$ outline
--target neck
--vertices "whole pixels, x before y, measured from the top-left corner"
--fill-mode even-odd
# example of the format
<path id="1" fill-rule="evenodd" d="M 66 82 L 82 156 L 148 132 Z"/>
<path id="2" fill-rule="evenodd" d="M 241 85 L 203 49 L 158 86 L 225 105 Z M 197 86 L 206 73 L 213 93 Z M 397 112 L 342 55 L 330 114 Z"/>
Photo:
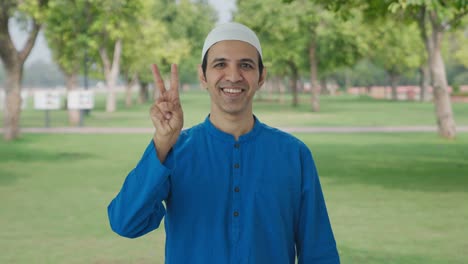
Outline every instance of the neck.
<path id="1" fill-rule="evenodd" d="M 244 116 L 222 115 L 210 113 L 210 119 L 211 123 L 217 128 L 226 133 L 230 134 L 234 136 L 237 141 L 241 136 L 251 131 L 254 125 L 254 118 L 252 112 L 248 115 Z"/>

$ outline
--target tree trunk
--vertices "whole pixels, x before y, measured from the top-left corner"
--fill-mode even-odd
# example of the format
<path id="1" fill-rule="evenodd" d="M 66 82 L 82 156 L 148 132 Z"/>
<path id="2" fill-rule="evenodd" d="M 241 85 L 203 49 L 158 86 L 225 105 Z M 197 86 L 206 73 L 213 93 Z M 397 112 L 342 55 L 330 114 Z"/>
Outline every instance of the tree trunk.
<path id="1" fill-rule="evenodd" d="M 392 100 L 397 101 L 398 99 L 398 92 L 397 90 L 398 86 L 398 82 L 399 78 L 398 74 L 397 74 L 393 72 L 389 72 L 389 77 L 391 86 L 392 96 Z"/>
<path id="2" fill-rule="evenodd" d="M 297 107 L 298 105 L 298 89 L 297 85 L 298 79 L 298 70 L 294 62 L 289 62 L 290 70 L 291 68 L 290 86 L 293 97 L 292 100 L 292 105 L 293 107 Z"/>
<path id="3" fill-rule="evenodd" d="M 285 98 L 286 90 L 284 83 L 284 77 L 280 77 L 279 80 L 280 80 L 279 83 L 279 91 L 280 95 L 279 100 L 280 103 L 284 103 L 285 102 Z"/>
<path id="4" fill-rule="evenodd" d="M 427 101 L 428 99 L 427 92 L 428 92 L 431 80 L 430 77 L 430 69 L 428 64 L 426 63 L 425 63 L 419 68 L 420 74 L 420 101 Z"/>
<path id="5" fill-rule="evenodd" d="M 347 91 L 349 90 L 347 89 L 351 87 L 351 73 L 349 68 L 348 67 L 345 71 L 345 79 L 344 86 L 345 84 L 344 90 Z"/>
<path id="6" fill-rule="evenodd" d="M 320 89 L 321 93 L 325 94 L 329 94 L 329 91 L 327 86 L 327 82 L 326 78 L 321 78 L 320 81 Z"/>
<path id="7" fill-rule="evenodd" d="M 445 67 L 441 53 L 441 49 L 440 44 L 443 33 L 434 31 L 433 35 L 434 43 L 434 47 L 431 64 L 430 66 L 433 80 L 433 95 L 435 107 L 438 129 L 439 135 L 445 138 L 452 139 L 456 137 L 456 127 L 452 111 L 452 107 L 449 93 L 447 89 L 447 82 L 446 78 Z"/>
<path id="8" fill-rule="evenodd" d="M 66 79 L 66 86 L 67 92 L 69 92 L 77 89 L 78 77 L 77 71 L 72 73 L 66 73 L 64 74 Z M 78 109 L 68 109 L 68 122 L 70 126 L 79 126 L 80 124 L 80 117 L 81 111 Z"/>
<path id="9" fill-rule="evenodd" d="M 432 13 L 431 15 L 432 33 L 431 39 L 433 48 L 432 53 L 429 57 L 431 58 L 430 67 L 432 78 L 433 95 L 439 135 L 448 139 L 453 139 L 456 135 L 456 125 L 453 116 L 452 107 L 449 93 L 447 87 L 447 82 L 444 62 L 441 53 L 441 44 L 443 36 L 443 28 L 438 24 L 436 14 Z"/>
<path id="10" fill-rule="evenodd" d="M 22 98 L 21 97 L 22 66 L 23 65 L 11 65 L 5 67 L 7 75 L 6 78 L 5 92 L 5 96 L 6 101 L 4 111 L 4 125 L 3 123 L 4 131 L 4 140 L 10 141 L 19 137 L 20 131 L 19 123 L 20 119 Z"/>
<path id="11" fill-rule="evenodd" d="M 430 66 L 433 49 L 433 44 L 428 36 L 427 23 L 427 9 L 423 6 L 420 10 L 417 20 L 421 38 L 424 44 L 426 49 L 426 53 L 428 57 L 426 62 L 420 67 L 421 78 L 420 79 L 420 101 L 427 101 L 427 93 L 429 86 L 431 83 L 431 75 Z"/>
<path id="12" fill-rule="evenodd" d="M 23 66 L 33 47 L 41 26 L 34 19 L 32 22 L 32 28 L 24 45 L 20 51 L 17 50 L 10 36 L 8 24 L 12 10 L 9 9 L 13 7 L 11 2 L 4 3 L 0 12 L 0 57 L 3 63 L 6 74 L 5 91 L 6 101 L 3 116 L 4 139 L 10 141 L 19 137 L 20 133 L 20 128 L 19 126 L 21 110 L 21 85 L 23 70 Z"/>
<path id="13" fill-rule="evenodd" d="M 106 81 L 108 91 L 106 103 L 106 112 L 116 112 L 116 93 L 115 88 L 119 72 L 120 61 L 122 46 L 121 40 L 120 39 L 115 42 L 114 51 L 112 65 L 107 54 L 106 49 L 102 47 L 99 50 L 100 55 L 103 62 Z"/>
<path id="14" fill-rule="evenodd" d="M 444 62 L 441 53 L 441 44 L 443 36 L 444 28 L 440 23 L 436 11 L 428 11 L 425 7 L 421 7 L 418 23 L 420 30 L 421 37 L 425 45 L 427 52 L 433 90 L 433 98 L 435 109 L 439 135 L 448 139 L 453 139 L 456 135 L 456 125 L 453 116 L 451 103 L 449 94 L 447 90 L 447 83 Z M 427 19 L 428 17 L 431 25 L 431 30 L 427 30 Z M 432 32 L 431 36 L 429 38 L 429 32 Z"/>
<path id="15" fill-rule="evenodd" d="M 132 107 L 133 103 L 133 98 L 132 89 L 134 85 L 138 82 L 138 79 L 137 74 L 135 74 L 130 78 L 126 78 L 127 80 L 126 86 L 125 105 L 128 108 Z"/>
<path id="16" fill-rule="evenodd" d="M 318 83 L 318 79 L 317 68 L 318 62 L 316 56 L 316 44 L 314 39 L 313 38 L 309 46 L 309 60 L 310 64 L 311 92 L 311 105 L 312 111 L 317 112 L 320 110 L 319 96 L 320 92 L 320 88 Z"/>
<path id="17" fill-rule="evenodd" d="M 149 94 L 148 83 L 143 81 L 141 82 L 140 83 L 139 96 L 139 100 L 137 101 L 141 104 L 145 104 L 144 103 L 148 102 L 149 98 Z"/>
<path id="18" fill-rule="evenodd" d="M 276 101 L 274 94 L 279 94 L 280 89 L 279 84 L 280 86 L 280 81 L 281 81 L 280 77 L 276 76 L 275 75 L 272 79 L 272 84 L 270 92 L 270 99 Z"/>

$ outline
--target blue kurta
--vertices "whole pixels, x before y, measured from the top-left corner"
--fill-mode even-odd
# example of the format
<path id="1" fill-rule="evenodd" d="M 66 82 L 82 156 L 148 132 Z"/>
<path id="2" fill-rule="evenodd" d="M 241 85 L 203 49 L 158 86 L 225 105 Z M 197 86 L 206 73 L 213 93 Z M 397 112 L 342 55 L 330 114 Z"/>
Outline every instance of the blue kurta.
<path id="1" fill-rule="evenodd" d="M 207 264 L 240 263 L 279 264 L 294 263 L 296 254 L 300 263 L 340 263 L 319 180 L 312 156 L 306 145 L 291 135 L 263 124 L 256 119 L 252 130 L 237 140 L 231 135 L 219 130 L 206 118 L 205 122 L 183 131 L 162 165 L 158 159 L 154 145 L 150 143 L 136 167 L 129 173 L 121 190 L 108 207 L 108 215 L 112 229 L 120 235 L 131 238 L 139 237 L 159 227 L 161 220 L 165 216 L 166 244 L 165 261 L 172 264 L 199 263 Z"/>

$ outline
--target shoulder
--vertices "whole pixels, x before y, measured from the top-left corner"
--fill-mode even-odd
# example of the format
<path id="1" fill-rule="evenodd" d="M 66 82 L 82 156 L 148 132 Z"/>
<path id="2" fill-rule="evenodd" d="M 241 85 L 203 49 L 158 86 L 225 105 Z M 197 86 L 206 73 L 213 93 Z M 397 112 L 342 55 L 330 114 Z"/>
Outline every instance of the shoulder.
<path id="1" fill-rule="evenodd" d="M 274 127 L 264 124 L 262 124 L 263 129 L 262 132 L 262 136 L 263 136 L 272 140 L 275 140 L 276 142 L 286 144 L 300 148 L 308 148 L 306 144 L 301 140 L 295 136 L 289 133 Z"/>
<path id="2" fill-rule="evenodd" d="M 262 124 L 262 131 L 261 135 L 262 141 L 268 141 L 263 143 L 267 144 L 273 147 L 275 146 L 281 150 L 290 153 L 296 153 L 302 156 L 311 156 L 311 152 L 308 146 L 301 140 L 295 136 L 289 133 L 274 127 L 269 126 L 265 124 Z"/>

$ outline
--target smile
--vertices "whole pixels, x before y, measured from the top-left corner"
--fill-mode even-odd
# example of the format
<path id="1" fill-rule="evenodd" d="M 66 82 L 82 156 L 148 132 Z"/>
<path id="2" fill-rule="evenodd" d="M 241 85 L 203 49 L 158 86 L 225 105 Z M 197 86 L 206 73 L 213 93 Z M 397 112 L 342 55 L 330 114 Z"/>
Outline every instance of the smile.
<path id="1" fill-rule="evenodd" d="M 244 89 L 236 88 L 221 88 L 221 89 L 224 93 L 233 94 L 238 94 L 242 92 L 243 90 Z"/>

